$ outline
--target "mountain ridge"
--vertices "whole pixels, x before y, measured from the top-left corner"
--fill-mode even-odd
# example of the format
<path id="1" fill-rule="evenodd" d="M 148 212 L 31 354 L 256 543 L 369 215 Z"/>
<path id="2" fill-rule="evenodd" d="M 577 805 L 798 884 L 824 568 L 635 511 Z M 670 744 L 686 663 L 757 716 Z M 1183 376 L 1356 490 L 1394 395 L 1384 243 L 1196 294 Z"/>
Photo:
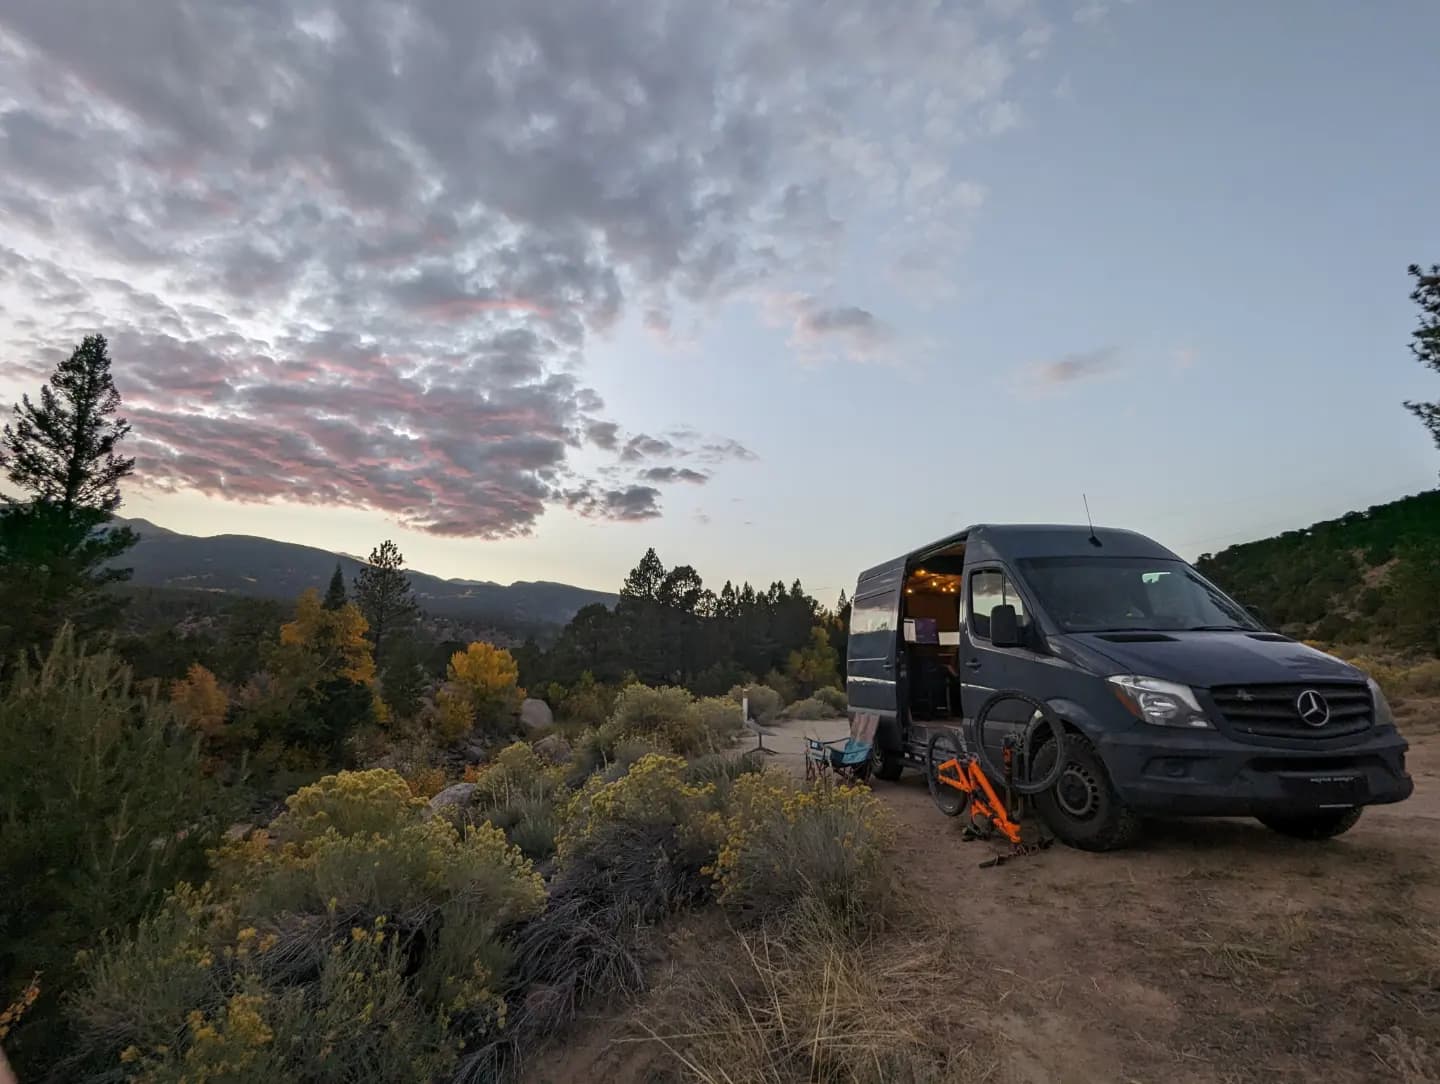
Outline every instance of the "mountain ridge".
<path id="1" fill-rule="evenodd" d="M 324 591 L 337 562 L 350 585 L 366 562 L 352 556 L 312 546 L 245 534 L 187 535 L 140 518 L 115 517 L 115 524 L 132 528 L 141 539 L 119 562 L 135 571 L 130 581 L 134 586 L 196 590 L 265 598 L 292 599 L 309 587 Z M 613 605 L 617 595 L 548 580 L 516 581 L 506 585 L 486 580 L 443 578 L 417 570 L 405 571 L 421 607 L 434 617 L 499 623 L 565 625 L 582 606 L 598 603 Z"/>

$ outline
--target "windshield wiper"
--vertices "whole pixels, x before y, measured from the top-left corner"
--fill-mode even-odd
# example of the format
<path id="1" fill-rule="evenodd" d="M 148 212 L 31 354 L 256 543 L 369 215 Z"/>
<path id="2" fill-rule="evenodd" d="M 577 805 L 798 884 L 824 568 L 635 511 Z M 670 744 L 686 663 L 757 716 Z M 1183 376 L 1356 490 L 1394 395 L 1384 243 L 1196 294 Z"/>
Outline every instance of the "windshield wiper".
<path id="1" fill-rule="evenodd" d="M 1210 624 L 1208 625 L 1192 626 L 1185 629 L 1185 631 L 1249 631 L 1248 627 L 1234 624 Z"/>

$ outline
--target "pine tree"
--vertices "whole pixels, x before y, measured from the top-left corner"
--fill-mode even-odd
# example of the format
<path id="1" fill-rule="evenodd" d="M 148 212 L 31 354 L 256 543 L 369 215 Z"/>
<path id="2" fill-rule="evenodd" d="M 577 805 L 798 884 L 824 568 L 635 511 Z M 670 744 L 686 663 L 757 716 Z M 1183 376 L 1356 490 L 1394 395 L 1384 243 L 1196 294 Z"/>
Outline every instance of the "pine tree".
<path id="1" fill-rule="evenodd" d="M 340 564 L 337 562 L 334 571 L 323 600 L 323 608 L 330 611 L 337 611 L 346 604 L 348 600 L 344 578 Z"/>
<path id="2" fill-rule="evenodd" d="M 355 601 L 369 625 L 369 633 L 377 663 L 382 666 L 394 640 L 412 629 L 418 619 L 419 608 L 404 569 L 403 556 L 394 542 L 387 539 L 370 554 L 368 563 L 355 579 Z"/>
<path id="3" fill-rule="evenodd" d="M 0 467 L 28 499 L 0 504 L 0 596 L 6 600 L 0 615 L 0 669 L 9 663 L 16 651 L 47 643 L 64 623 L 72 623 L 83 636 L 104 628 L 115 620 L 121 601 L 106 590 L 109 585 L 128 578 L 130 571 L 109 566 L 138 540 L 130 529 L 107 527 L 121 500 L 118 484 L 133 471 L 135 460 L 118 455 L 116 449 L 131 427 L 116 415 L 121 401 L 112 379 L 106 341 L 101 335 L 87 337 L 53 372 L 36 405 L 27 394 L 13 409 L 14 419 L 0 433 Z"/>
<path id="4" fill-rule="evenodd" d="M 1421 324 L 1413 333 L 1410 349 L 1417 361 L 1440 374 L 1440 265 L 1432 265 L 1427 273 L 1418 265 L 1411 265 L 1407 272 L 1416 280 L 1417 286 L 1409 298 L 1421 307 Z M 1429 431 L 1437 447 L 1440 448 L 1440 401 L 1430 402 L 1406 402 L 1405 406 L 1418 417 Z"/>
<path id="5" fill-rule="evenodd" d="M 31 493 L 34 500 L 47 502 L 67 512 L 83 509 L 113 512 L 120 504 L 119 482 L 133 471 L 135 459 L 118 456 L 114 448 L 131 430 L 125 419 L 114 417 L 122 401 L 111 377 L 107 343 L 102 335 L 87 336 L 66 361 L 60 363 L 41 393 L 38 407 L 26 395 L 14 409 L 15 423 L 6 425 L 0 443 L 0 462 L 12 483 Z"/>

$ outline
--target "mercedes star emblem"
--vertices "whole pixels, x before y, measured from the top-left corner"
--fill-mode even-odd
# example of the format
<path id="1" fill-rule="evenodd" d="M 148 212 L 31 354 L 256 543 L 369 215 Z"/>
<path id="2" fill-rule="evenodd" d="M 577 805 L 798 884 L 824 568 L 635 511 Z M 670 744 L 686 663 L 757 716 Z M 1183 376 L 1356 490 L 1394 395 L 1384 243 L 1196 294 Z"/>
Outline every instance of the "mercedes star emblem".
<path id="1" fill-rule="evenodd" d="M 1330 709 L 1326 700 L 1316 691 L 1312 689 L 1307 689 L 1299 694 L 1296 701 L 1296 707 L 1301 720 L 1312 727 L 1320 727 L 1325 725 L 1330 717 Z"/>

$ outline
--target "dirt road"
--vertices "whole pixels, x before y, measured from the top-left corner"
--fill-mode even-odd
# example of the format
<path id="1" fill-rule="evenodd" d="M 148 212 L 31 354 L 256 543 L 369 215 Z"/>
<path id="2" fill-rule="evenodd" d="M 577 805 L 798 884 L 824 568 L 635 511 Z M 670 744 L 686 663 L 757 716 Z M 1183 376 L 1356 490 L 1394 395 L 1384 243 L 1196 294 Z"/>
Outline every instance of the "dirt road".
<path id="1" fill-rule="evenodd" d="M 1336 841 L 1313 845 L 1286 839 L 1249 820 L 1202 820 L 1152 824 L 1139 847 L 1115 854 L 1093 855 L 1060 847 L 992 869 L 977 869 L 990 845 L 961 840 L 961 826 L 937 812 L 918 773 L 874 786 L 900 822 L 899 855 L 915 892 L 954 929 L 956 984 L 969 972 L 995 1005 L 987 1016 L 1004 1052 L 996 1079 L 1030 1082 L 1395 1081 L 1430 1084 L 1418 1052 L 1440 1041 L 1440 705 L 1412 705 L 1401 721 L 1412 743 L 1410 766 L 1418 791 L 1407 803 L 1368 810 L 1358 827 Z M 765 737 L 777 763 L 800 766 L 805 731 L 827 738 L 845 734 L 844 721 L 786 724 Z"/>

